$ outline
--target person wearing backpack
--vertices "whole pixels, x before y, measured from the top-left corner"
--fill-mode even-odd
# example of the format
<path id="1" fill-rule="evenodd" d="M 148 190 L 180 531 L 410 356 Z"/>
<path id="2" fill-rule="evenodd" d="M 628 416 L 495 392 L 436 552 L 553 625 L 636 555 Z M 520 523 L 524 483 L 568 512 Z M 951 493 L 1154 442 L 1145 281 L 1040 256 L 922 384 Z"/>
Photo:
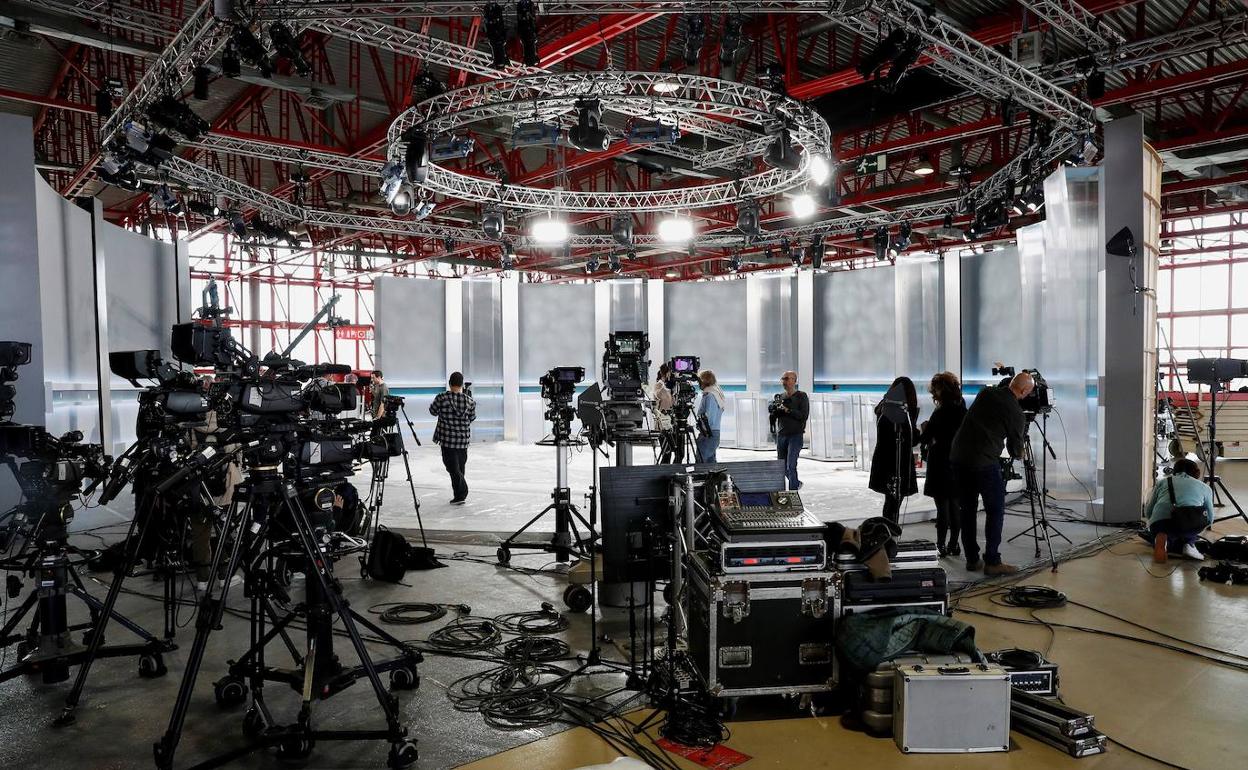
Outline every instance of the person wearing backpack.
<path id="1" fill-rule="evenodd" d="M 1201 480 L 1201 466 L 1187 457 L 1175 461 L 1172 474 L 1156 483 L 1148 504 L 1148 532 L 1140 535 L 1153 543 L 1154 551 L 1154 562 L 1165 563 L 1169 554 L 1180 555 L 1189 559 L 1200 561 L 1205 557 L 1194 545 L 1199 533 L 1214 523 L 1214 503 L 1212 489 Z"/>

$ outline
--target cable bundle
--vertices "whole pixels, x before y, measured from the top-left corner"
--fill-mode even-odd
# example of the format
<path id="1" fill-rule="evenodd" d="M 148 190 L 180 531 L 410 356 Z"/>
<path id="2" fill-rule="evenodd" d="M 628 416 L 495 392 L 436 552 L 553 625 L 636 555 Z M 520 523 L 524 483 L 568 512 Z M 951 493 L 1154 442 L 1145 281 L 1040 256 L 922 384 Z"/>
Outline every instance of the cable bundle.
<path id="1" fill-rule="evenodd" d="M 559 719 L 563 711 L 563 703 L 554 696 L 569 684 L 572 674 L 568 670 L 550 664 L 536 663 L 532 664 L 505 664 L 472 674 L 455 681 L 448 687 L 447 694 L 453 705 L 459 711 L 480 713 L 490 726 L 505 730 L 516 730 L 543 726 Z"/>
<path id="2" fill-rule="evenodd" d="M 514 662 L 544 662 L 566 658 L 571 655 L 571 650 L 567 643 L 560 639 L 544 636 L 523 636 L 505 643 L 502 649 L 502 654 L 505 659 Z"/>
<path id="3" fill-rule="evenodd" d="M 1009 606 L 1034 609 L 1054 608 L 1064 606 L 1067 602 L 1067 595 L 1049 586 L 1035 585 L 1019 585 L 1008 588 L 1002 598 L 1003 603 Z"/>
<path id="4" fill-rule="evenodd" d="M 440 619 L 448 613 L 445 605 L 426 603 L 406 603 L 396 602 L 376 605 L 370 608 L 370 612 L 378 612 L 381 621 L 388 624 L 405 625 L 421 624 Z"/>
<path id="5" fill-rule="evenodd" d="M 498 616 L 495 620 L 501 628 L 514 633 L 528 635 L 543 635 L 559 633 L 569 628 L 569 622 L 563 614 L 559 613 L 548 603 L 544 602 L 541 610 L 533 611 L 510 613 Z"/>
<path id="6" fill-rule="evenodd" d="M 492 648 L 502 640 L 501 631 L 492 619 L 469 616 L 463 616 L 431 633 L 428 640 L 429 644 L 441 650 L 455 652 L 465 652 L 485 650 Z"/>

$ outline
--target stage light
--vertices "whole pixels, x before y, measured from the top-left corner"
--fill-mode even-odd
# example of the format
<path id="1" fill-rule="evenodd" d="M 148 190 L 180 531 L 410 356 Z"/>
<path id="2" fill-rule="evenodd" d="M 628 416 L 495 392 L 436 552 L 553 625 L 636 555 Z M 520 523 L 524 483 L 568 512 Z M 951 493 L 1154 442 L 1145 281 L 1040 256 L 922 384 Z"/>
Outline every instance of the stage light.
<path id="1" fill-rule="evenodd" d="M 817 207 L 814 199 L 809 193 L 803 192 L 794 196 L 791 201 L 791 210 L 794 216 L 799 219 L 808 219 L 815 214 Z"/>
<path id="2" fill-rule="evenodd" d="M 221 69 L 223 77 L 236 78 L 241 75 L 241 61 L 237 47 L 231 40 L 223 50 L 221 58 Z"/>
<path id="3" fill-rule="evenodd" d="M 481 228 L 486 237 L 495 240 L 502 240 L 505 233 L 505 215 L 503 211 L 498 209 L 487 210 L 483 215 L 481 222 Z"/>
<path id="4" fill-rule="evenodd" d="M 785 71 L 783 66 L 778 62 L 771 62 L 766 65 L 759 71 L 758 80 L 758 84 L 762 87 L 783 96 L 787 95 L 787 89 L 785 81 Z"/>
<path id="5" fill-rule="evenodd" d="M 232 40 L 235 49 L 240 57 L 258 68 L 262 76 L 266 78 L 270 77 L 273 72 L 271 58 L 264 45 L 245 24 L 236 24 L 233 29 Z"/>
<path id="6" fill-rule="evenodd" d="M 513 148 L 518 148 L 534 146 L 547 146 L 552 147 L 558 144 L 562 129 L 558 124 L 543 122 L 526 122 L 515 124 L 511 138 Z"/>
<path id="7" fill-rule="evenodd" d="M 810 178 L 816 185 L 822 186 L 831 178 L 831 166 L 826 157 L 818 154 L 809 154 L 807 164 L 807 171 Z"/>
<path id="8" fill-rule="evenodd" d="M 627 138 L 630 144 L 674 144 L 681 136 L 680 130 L 676 126 L 664 123 L 658 120 L 634 119 L 630 124 L 627 134 Z"/>
<path id="9" fill-rule="evenodd" d="M 620 274 L 623 269 L 621 258 L 619 254 L 612 252 L 608 258 L 608 266 L 611 272 L 615 274 Z"/>
<path id="10" fill-rule="evenodd" d="M 216 204 L 211 201 L 190 200 L 186 202 L 186 207 L 190 212 L 203 217 L 208 220 L 214 220 L 220 218 L 222 214 L 221 210 Z"/>
<path id="11" fill-rule="evenodd" d="M 907 34 L 904 28 L 896 27 L 885 38 L 874 46 L 859 62 L 856 66 L 858 73 L 865 79 L 869 79 L 880 71 L 886 63 L 894 59 L 901 51 L 903 45 L 906 41 Z"/>
<path id="12" fill-rule="evenodd" d="M 737 53 L 741 46 L 743 19 L 738 15 L 725 15 L 724 22 L 724 28 L 720 43 L 720 62 L 722 66 L 730 66 L 735 62 Z"/>
<path id="13" fill-rule="evenodd" d="M 434 98 L 443 94 L 447 91 L 446 85 L 438 79 L 426 68 L 418 75 L 413 84 L 413 90 L 417 92 L 414 102 L 419 102 Z"/>
<path id="14" fill-rule="evenodd" d="M 927 153 L 922 153 L 919 158 L 919 162 L 915 168 L 913 173 L 919 176 L 927 176 L 935 173 L 935 168 L 930 159 Z"/>
<path id="15" fill-rule="evenodd" d="M 731 273 L 737 273 L 743 268 L 743 260 L 739 253 L 733 253 L 728 260 L 728 271 Z"/>
<path id="16" fill-rule="evenodd" d="M 683 244 L 692 240 L 694 233 L 692 220 L 676 215 L 672 215 L 661 220 L 658 224 L 658 236 L 662 242 L 670 244 Z"/>
<path id="17" fill-rule="evenodd" d="M 404 135 L 405 141 L 404 168 L 407 181 L 413 184 L 421 184 L 426 180 L 429 169 L 429 143 L 427 134 L 423 130 L 415 129 L 409 129 Z"/>
<path id="18" fill-rule="evenodd" d="M 587 260 L 584 267 L 586 274 L 591 274 L 597 271 L 601 265 L 597 255 L 591 255 Z"/>
<path id="19" fill-rule="evenodd" d="M 228 216 L 228 220 L 231 232 L 238 238 L 242 239 L 248 237 L 248 228 L 245 220 L 240 212 L 236 211 L 231 211 Z"/>
<path id="20" fill-rule="evenodd" d="M 885 84 L 885 89 L 890 93 L 895 92 L 901 80 L 912 65 L 917 61 L 923 46 L 923 38 L 916 33 L 907 36 L 893 60 Z"/>
<path id="21" fill-rule="evenodd" d="M 575 148 L 588 152 L 597 151 L 604 151 L 609 147 L 610 138 L 606 131 L 600 125 L 602 110 L 600 99 L 579 99 L 576 103 L 577 113 L 577 125 L 568 130 L 568 143 Z"/>
<path id="22" fill-rule="evenodd" d="M 293 32 L 285 23 L 278 21 L 270 25 L 269 36 L 278 55 L 288 61 L 297 74 L 304 77 L 311 77 L 313 69 L 309 61 L 305 57 Z"/>
<path id="23" fill-rule="evenodd" d="M 1106 81 L 1105 73 L 1095 68 L 1086 78 L 1087 98 L 1092 101 L 1099 100 L 1105 97 Z"/>
<path id="24" fill-rule="evenodd" d="M 498 2 L 490 2 L 485 5 L 483 16 L 486 34 L 491 50 L 492 57 L 491 66 L 498 70 L 504 68 L 511 64 L 507 49 L 508 43 L 508 34 L 504 10 Z"/>
<path id="25" fill-rule="evenodd" d="M 193 85 L 192 94 L 194 99 L 202 101 L 208 99 L 209 95 L 209 80 L 212 72 L 206 67 L 202 65 L 197 65 L 193 71 Z"/>
<path id="26" fill-rule="evenodd" d="M 943 219 L 943 228 L 946 230 L 951 230 L 953 227 L 953 214 L 946 214 Z"/>
<path id="27" fill-rule="evenodd" d="M 552 216 L 542 216 L 533 220 L 530 225 L 530 235 L 539 245 L 550 246 L 562 244 L 568 240 L 569 232 L 568 224 L 565 220 L 556 218 Z"/>
<path id="28" fill-rule="evenodd" d="M 1040 184 L 1035 184 L 1027 195 L 1022 199 L 1029 213 L 1033 213 L 1044 205 L 1044 193 Z"/>
<path id="29" fill-rule="evenodd" d="M 686 65 L 691 67 L 697 65 L 705 42 L 705 22 L 701 14 L 685 15 L 685 30 L 683 52 L 684 61 Z"/>
<path id="30" fill-rule="evenodd" d="M 167 184 L 162 184 L 156 189 L 157 197 L 162 206 L 167 213 L 176 216 L 182 213 L 182 204 L 170 189 Z"/>
<path id="31" fill-rule="evenodd" d="M 779 244 L 779 249 L 781 258 L 787 261 L 793 261 L 793 251 L 792 244 L 787 236 L 782 238 Z M 768 253 L 769 258 L 771 257 L 770 250 L 769 248 Z"/>
<path id="32" fill-rule="evenodd" d="M 193 142 L 210 130 L 210 124 L 192 110 L 189 106 L 170 95 L 166 94 L 148 106 L 145 113 L 154 123 L 168 130 L 174 131 Z"/>
<path id="33" fill-rule="evenodd" d="M 874 234 L 873 241 L 875 256 L 878 262 L 886 258 L 889 244 L 889 234 L 886 226 L 878 226 Z"/>
<path id="34" fill-rule="evenodd" d="M 418 200 L 412 209 L 412 213 L 415 219 L 419 220 L 424 219 L 432 214 L 436 207 L 435 201 L 427 197 L 426 199 Z"/>
<path id="35" fill-rule="evenodd" d="M 737 205 L 736 227 L 746 238 L 747 245 L 761 234 L 761 220 L 758 203 L 751 201 Z"/>
<path id="36" fill-rule="evenodd" d="M 890 254 L 895 257 L 900 255 L 904 251 L 911 245 L 911 239 L 912 229 L 910 223 L 904 222 L 899 226 L 897 236 L 893 238 L 890 248 Z"/>
<path id="37" fill-rule="evenodd" d="M 618 214 L 614 216 L 612 224 L 612 236 L 616 243 L 625 246 L 631 246 L 633 242 L 633 234 L 634 232 L 632 216 L 628 214 Z"/>
<path id="38" fill-rule="evenodd" d="M 517 33 L 522 45 L 523 60 L 526 65 L 534 67 L 539 66 L 540 60 L 538 49 L 538 37 L 537 8 L 532 0 L 516 0 L 516 19 Z"/>
<path id="39" fill-rule="evenodd" d="M 825 248 L 822 235 L 812 236 L 811 242 L 807 248 L 807 257 L 811 263 L 812 269 L 819 270 L 822 268 L 825 255 Z"/>
<path id="40" fill-rule="evenodd" d="M 469 157 L 473 152 L 475 145 L 474 137 L 450 135 L 435 141 L 429 149 L 429 160 L 434 162 L 455 159 L 461 159 Z"/>
<path id="41" fill-rule="evenodd" d="M 107 89 L 98 89 L 95 94 L 95 108 L 97 116 L 106 120 L 113 114 L 112 94 Z"/>
<path id="42" fill-rule="evenodd" d="M 676 279 L 680 277 L 680 273 L 674 268 L 668 268 L 664 274 L 666 279 Z"/>
<path id="43" fill-rule="evenodd" d="M 651 87 L 654 92 L 662 94 L 670 94 L 680 90 L 681 86 L 679 79 L 675 75 L 670 75 L 655 82 Z"/>
<path id="44" fill-rule="evenodd" d="M 782 128 L 774 134 L 773 140 L 764 157 L 765 162 L 772 167 L 792 171 L 797 170 L 801 163 L 801 157 L 792 146 L 788 129 Z"/>

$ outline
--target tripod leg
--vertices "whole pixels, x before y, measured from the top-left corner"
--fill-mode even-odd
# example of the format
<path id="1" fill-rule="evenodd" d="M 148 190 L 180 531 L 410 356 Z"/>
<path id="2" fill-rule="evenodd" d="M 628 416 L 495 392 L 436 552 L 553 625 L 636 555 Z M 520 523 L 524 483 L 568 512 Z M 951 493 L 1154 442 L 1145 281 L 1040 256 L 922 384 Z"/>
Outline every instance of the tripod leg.
<path id="1" fill-rule="evenodd" d="M 427 541 L 422 519 L 419 499 L 414 486 L 414 482 L 410 466 L 409 456 L 405 447 L 402 454 L 408 484 L 412 497 L 414 509 L 418 520 L 418 527 L 421 535 L 422 547 L 428 548 Z"/>

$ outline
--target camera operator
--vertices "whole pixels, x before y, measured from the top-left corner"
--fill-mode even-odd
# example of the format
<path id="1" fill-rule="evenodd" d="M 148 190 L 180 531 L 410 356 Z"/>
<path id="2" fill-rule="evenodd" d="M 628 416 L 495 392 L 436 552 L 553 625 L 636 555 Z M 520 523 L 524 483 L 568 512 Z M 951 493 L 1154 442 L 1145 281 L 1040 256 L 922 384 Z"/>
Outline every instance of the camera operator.
<path id="1" fill-rule="evenodd" d="M 915 427 L 919 412 L 916 389 L 912 379 L 903 376 L 895 379 L 888 391 L 893 394 L 897 388 L 904 394 L 904 406 L 900 408 L 886 396 L 875 408 L 877 424 L 877 438 L 870 469 L 869 488 L 885 496 L 882 517 L 899 524 L 902 500 L 918 491 L 916 473 L 911 449 L 919 443 L 920 433 Z"/>
<path id="2" fill-rule="evenodd" d="M 784 390 L 783 394 L 778 394 L 769 409 L 773 432 L 775 433 L 778 458 L 785 461 L 785 476 L 790 490 L 799 490 L 801 486 L 797 471 L 798 460 L 804 441 L 804 434 L 809 413 L 809 399 L 807 394 L 797 389 L 797 374 L 793 371 L 785 371 L 780 379 Z"/>
<path id="3" fill-rule="evenodd" d="M 463 373 L 456 371 L 449 376 L 448 390 L 438 394 L 430 405 L 429 413 L 438 418 L 432 441 L 440 445 L 443 463 L 451 479 L 453 491 L 452 505 L 460 505 L 465 502 L 468 492 L 465 472 L 467 453 L 471 438 L 471 423 L 476 419 L 475 400 L 465 391 Z"/>
<path id="4" fill-rule="evenodd" d="M 700 372 L 698 378 L 701 394 L 696 414 L 698 433 L 696 441 L 697 460 L 702 463 L 715 463 L 721 435 L 720 427 L 727 397 L 718 383 L 714 372 L 708 369 Z"/>
<path id="5" fill-rule="evenodd" d="M 999 551 L 1004 519 L 1005 482 L 999 460 L 1004 445 L 1011 458 L 1022 457 L 1027 422 L 1019 402 L 1033 391 L 1034 381 L 1030 373 L 1020 372 L 1006 384 L 985 387 L 975 398 L 953 440 L 950 453 L 959 496 L 963 546 L 969 571 L 983 570 L 988 577 L 1017 573 L 1017 567 L 1002 562 Z M 982 561 L 977 541 L 976 514 L 980 496 L 985 507 L 985 548 Z"/>
<path id="6" fill-rule="evenodd" d="M 1148 513 L 1148 528 L 1139 534 L 1154 547 L 1154 562 L 1166 563 L 1168 555 L 1178 555 L 1201 562 L 1205 556 L 1194 546 L 1198 535 L 1214 523 L 1214 501 L 1212 488 L 1201 480 L 1202 470 L 1196 461 L 1182 457 L 1174 463 L 1172 475 L 1155 483 L 1146 509 Z"/>
<path id="7" fill-rule="evenodd" d="M 675 457 L 678 464 L 683 453 L 683 440 L 678 436 L 673 434 L 673 418 L 674 396 L 667 382 L 671 374 L 669 365 L 665 362 L 658 367 L 655 382 L 649 386 L 646 396 L 651 402 L 657 428 L 661 435 L 661 447 L 660 464 L 671 463 Z"/>
<path id="8" fill-rule="evenodd" d="M 370 402 L 371 408 L 371 412 L 373 419 L 379 419 L 385 416 L 385 400 L 389 393 L 388 385 L 384 382 L 383 372 L 380 370 L 373 370 L 371 377 L 370 391 L 371 397 Z"/>

